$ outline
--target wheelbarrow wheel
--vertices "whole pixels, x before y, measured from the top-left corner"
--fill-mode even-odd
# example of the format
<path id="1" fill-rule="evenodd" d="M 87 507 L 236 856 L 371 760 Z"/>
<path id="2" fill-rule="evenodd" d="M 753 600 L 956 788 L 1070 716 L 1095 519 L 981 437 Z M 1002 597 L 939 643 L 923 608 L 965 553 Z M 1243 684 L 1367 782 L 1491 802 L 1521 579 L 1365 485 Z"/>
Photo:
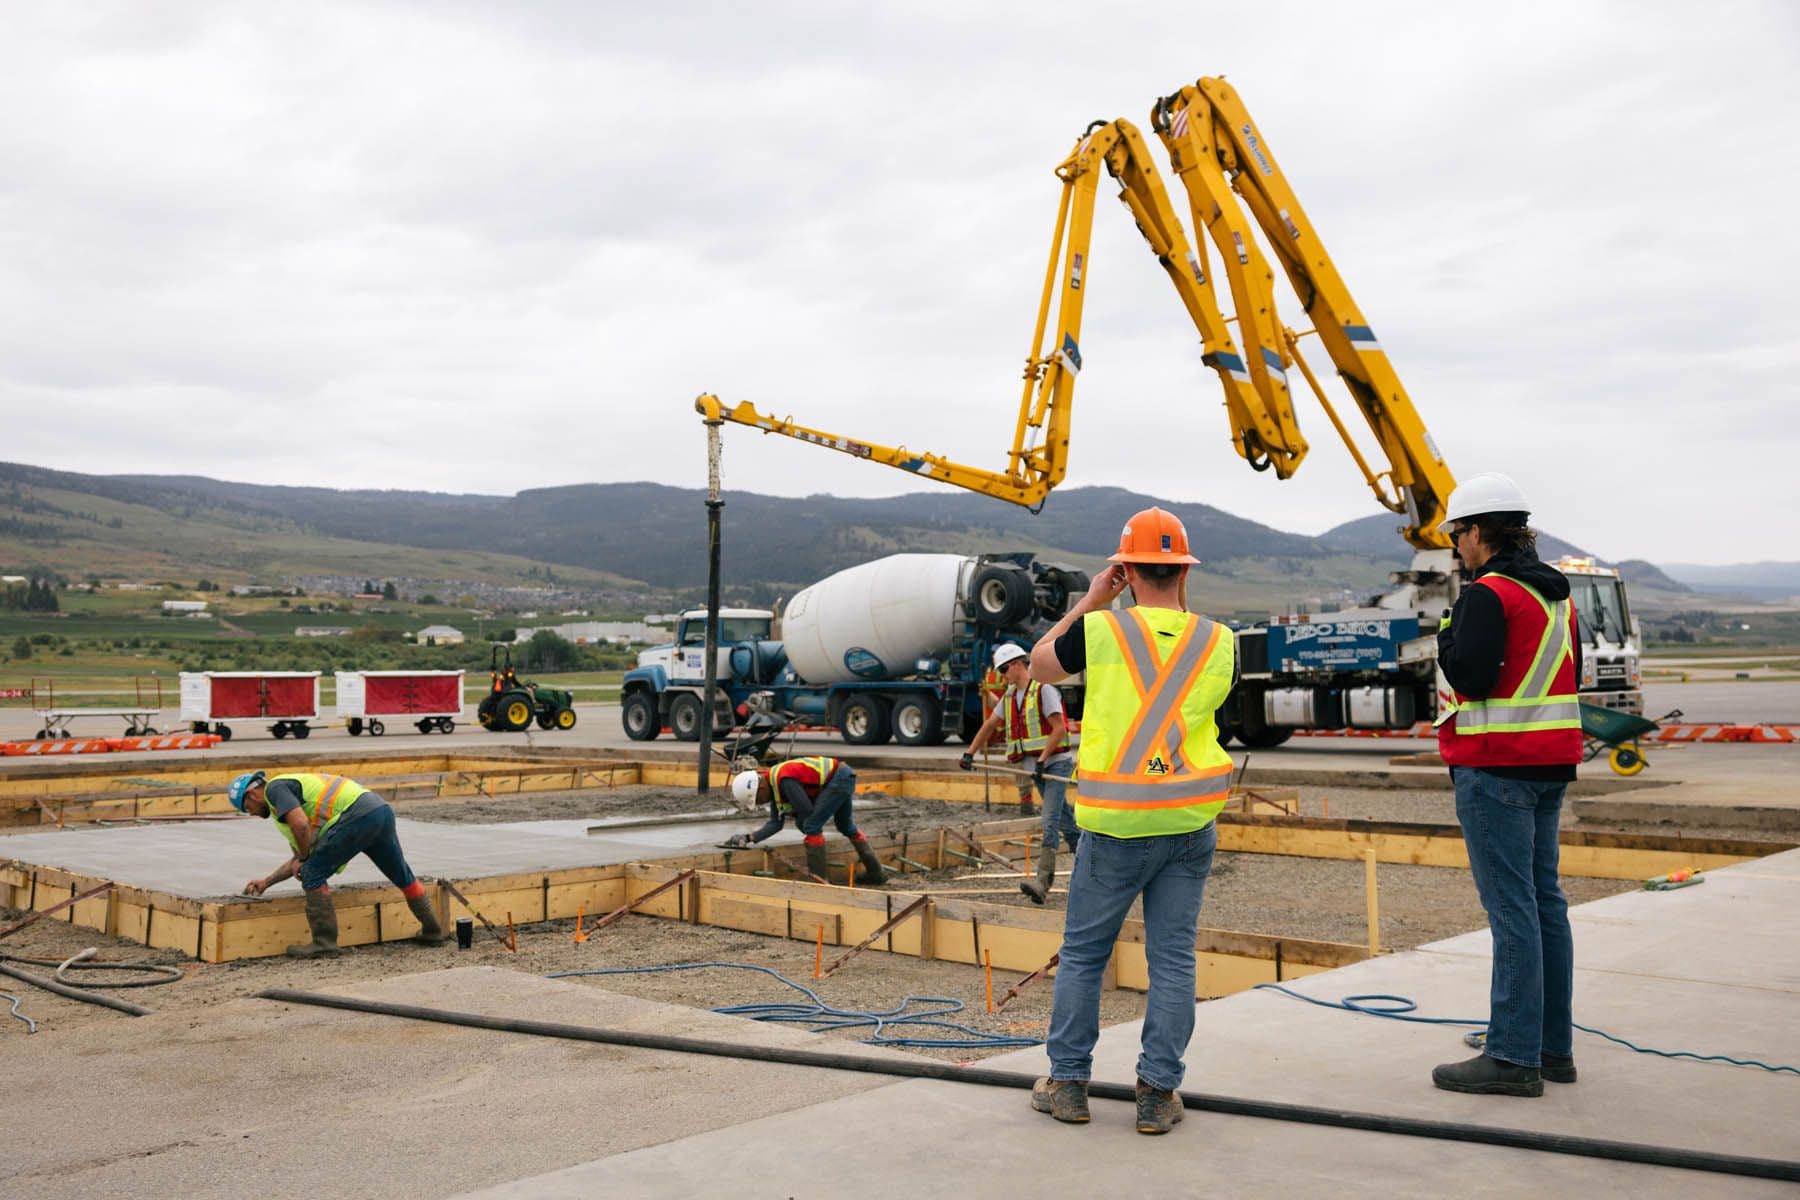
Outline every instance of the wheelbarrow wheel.
<path id="1" fill-rule="evenodd" d="M 1642 771 L 1646 765 L 1646 760 L 1635 744 L 1614 748 L 1609 757 L 1609 764 L 1614 772 L 1623 776 L 1632 776 Z"/>

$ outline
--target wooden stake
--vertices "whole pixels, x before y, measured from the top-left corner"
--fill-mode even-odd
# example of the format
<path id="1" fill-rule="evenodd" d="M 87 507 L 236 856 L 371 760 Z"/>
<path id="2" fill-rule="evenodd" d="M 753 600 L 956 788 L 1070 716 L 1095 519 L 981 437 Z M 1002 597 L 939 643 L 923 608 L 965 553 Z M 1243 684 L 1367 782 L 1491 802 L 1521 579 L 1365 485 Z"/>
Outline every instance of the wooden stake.
<path id="1" fill-rule="evenodd" d="M 993 994 L 991 956 L 991 951 L 985 951 L 983 957 L 986 985 L 986 1009 L 989 1014 L 995 1013 Z"/>
<path id="2" fill-rule="evenodd" d="M 1380 953 L 1379 921 L 1377 883 L 1377 858 L 1375 850 L 1369 849 L 1363 852 L 1365 868 L 1365 889 L 1366 895 L 1369 955 L 1373 957 Z"/>
<path id="3" fill-rule="evenodd" d="M 1329 818 L 1329 796 L 1321 796 L 1322 806 L 1322 816 Z"/>
<path id="4" fill-rule="evenodd" d="M 507 914 L 508 934 L 508 947 L 510 951 L 516 954 L 517 950 L 516 941 L 516 929 L 514 923 L 512 912 L 509 910 Z"/>

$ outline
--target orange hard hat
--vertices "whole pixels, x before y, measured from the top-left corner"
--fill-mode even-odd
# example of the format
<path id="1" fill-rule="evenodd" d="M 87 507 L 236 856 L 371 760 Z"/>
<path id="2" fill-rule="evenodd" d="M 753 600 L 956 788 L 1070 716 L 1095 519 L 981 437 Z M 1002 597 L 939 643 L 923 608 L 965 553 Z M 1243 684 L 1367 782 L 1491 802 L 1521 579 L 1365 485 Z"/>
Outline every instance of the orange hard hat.
<path id="1" fill-rule="evenodd" d="M 1181 521 L 1172 514 L 1157 507 L 1152 507 L 1134 514 L 1122 530 L 1118 551 L 1107 560 L 1114 563 L 1152 563 L 1197 564 L 1201 561 L 1191 555 L 1187 533 Z"/>

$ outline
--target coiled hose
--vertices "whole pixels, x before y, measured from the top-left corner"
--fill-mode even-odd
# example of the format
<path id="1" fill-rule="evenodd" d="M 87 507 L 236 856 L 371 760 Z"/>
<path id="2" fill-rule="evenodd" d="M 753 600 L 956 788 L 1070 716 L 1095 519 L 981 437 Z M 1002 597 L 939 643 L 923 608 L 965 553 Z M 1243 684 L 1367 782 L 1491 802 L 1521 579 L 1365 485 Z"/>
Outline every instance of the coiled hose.
<path id="1" fill-rule="evenodd" d="M 174 982 L 185 976 L 181 968 L 157 964 L 108 961 L 93 961 L 98 949 L 91 947 L 65 959 L 42 959 L 0 954 L 0 974 L 69 999 L 110 1008 L 134 1016 L 148 1015 L 155 1011 L 141 1005 L 88 990 L 94 988 L 148 987 Z M 72 970 L 150 973 L 153 978 L 97 981 L 77 984 L 67 973 Z M 40 976 L 10 964 L 56 968 L 51 979 Z M 14 1000 L 13 1015 L 28 1021 L 35 1033 L 35 1024 L 18 1012 L 18 1003 Z"/>

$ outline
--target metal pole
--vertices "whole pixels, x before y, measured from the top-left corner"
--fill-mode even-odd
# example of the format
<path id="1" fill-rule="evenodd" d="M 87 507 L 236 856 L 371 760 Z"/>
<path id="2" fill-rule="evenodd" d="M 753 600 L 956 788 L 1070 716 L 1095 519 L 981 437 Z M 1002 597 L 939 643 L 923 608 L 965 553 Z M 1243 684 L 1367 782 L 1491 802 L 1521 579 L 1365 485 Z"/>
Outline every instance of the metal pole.
<path id="1" fill-rule="evenodd" d="M 717 692 L 717 654 L 719 639 L 721 520 L 724 503 L 721 494 L 721 421 L 706 421 L 707 431 L 708 490 L 707 497 L 709 548 L 707 613 L 704 647 L 704 697 L 701 717 L 697 790 L 701 795 L 709 792 L 713 729 L 712 724 Z"/>

